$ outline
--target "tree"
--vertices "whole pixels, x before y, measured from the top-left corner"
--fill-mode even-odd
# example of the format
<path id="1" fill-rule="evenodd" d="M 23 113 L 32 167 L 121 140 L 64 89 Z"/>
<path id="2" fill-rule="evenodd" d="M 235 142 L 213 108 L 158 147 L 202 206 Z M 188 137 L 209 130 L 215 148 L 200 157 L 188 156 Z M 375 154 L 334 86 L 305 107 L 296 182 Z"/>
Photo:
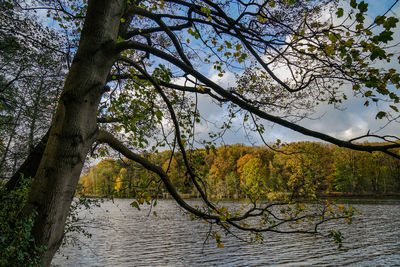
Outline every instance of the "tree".
<path id="1" fill-rule="evenodd" d="M 10 9 L 2 5 L 0 9 L 1 20 L 0 25 L 0 68 L 3 72 L 0 76 L 0 126 L 1 137 L 0 144 L 0 177 L 4 179 L 14 173 L 16 168 L 39 141 L 49 128 L 65 76 L 66 66 L 64 58 L 63 45 L 64 38 L 59 34 L 46 28 L 37 22 L 36 18 L 32 15 L 24 17 L 18 10 Z"/>
<path id="2" fill-rule="evenodd" d="M 286 173 L 285 185 L 290 189 L 288 190 L 296 194 L 315 196 L 316 192 L 329 189 L 331 177 L 332 161 L 331 151 L 329 147 L 323 144 L 308 142 L 301 142 L 297 143 L 293 143 L 285 147 L 284 150 L 287 154 L 276 155 L 284 161 L 282 171 Z"/>
<path id="3" fill-rule="evenodd" d="M 253 156 L 249 154 L 246 154 L 238 160 L 237 164 L 238 168 L 238 172 L 240 173 L 241 179 L 241 183 L 245 189 L 251 197 L 257 197 L 259 190 L 268 191 L 267 183 L 268 171 L 267 166 L 263 163 L 261 159 Z"/>
<path id="4" fill-rule="evenodd" d="M 213 138 L 222 136 L 239 114 L 243 114 L 243 121 L 250 129 L 264 135 L 263 121 L 269 121 L 309 136 L 344 147 L 362 151 L 380 151 L 400 159 L 391 149 L 400 147 L 396 139 L 385 136 L 374 136 L 389 143 L 365 146 L 354 141 L 373 136 L 369 134 L 352 140 L 343 140 L 303 127 L 295 122 L 296 109 L 319 102 L 339 103 L 347 98 L 342 89 L 349 84 L 359 96 L 367 98 L 366 105 L 378 96 L 388 100 L 393 113 L 397 113 L 399 98 L 392 86 L 399 87 L 400 77 L 396 69 L 380 70 L 373 63 L 392 60 L 394 54 L 389 51 L 390 43 L 398 18 L 383 16 L 376 17 L 371 27 L 364 27 L 367 4 L 351 0 L 352 11 L 346 17 L 342 8 L 336 9 L 336 18 L 347 18 L 336 24 L 322 21 L 319 17 L 321 10 L 332 1 L 244 1 L 127 0 L 91 0 L 87 1 L 38 1 L 33 3 L 48 5 L 49 15 L 59 22 L 62 28 L 75 27 L 74 33 L 78 33 L 79 44 L 65 81 L 49 133 L 33 151 L 17 172 L 34 178 L 24 214 L 28 215 L 37 210 L 33 233 L 37 245 L 47 247 L 42 256 L 44 266 L 49 265 L 62 240 L 65 220 L 87 155 L 96 142 L 105 144 L 158 175 L 168 191 L 182 208 L 200 218 L 219 225 L 227 232 L 232 227 L 255 233 L 268 231 L 316 233 L 319 222 L 350 216 L 347 209 L 337 209 L 337 213 L 309 212 L 298 206 L 294 209 L 283 209 L 287 216 L 272 219 L 264 215 L 278 205 L 290 205 L 294 200 L 283 200 L 266 204 L 255 202 L 249 210 L 243 213 L 231 213 L 225 208 L 212 203 L 204 192 L 204 183 L 192 168 L 190 147 L 193 143 L 195 126 L 201 119 L 195 100 L 197 95 L 205 95 L 215 100 L 230 112 L 218 133 L 210 133 L 211 143 L 205 143 L 206 149 L 213 148 Z M 181 198 L 164 170 L 150 161 L 139 152 L 155 143 L 154 150 L 159 146 L 169 145 L 180 150 L 188 179 L 199 193 L 207 208 L 192 207 Z M 201 71 L 200 63 L 212 66 L 221 77 L 230 68 L 243 68 L 244 72 L 236 87 L 223 88 Z M 307 221 L 311 218 L 318 219 L 314 227 L 302 230 L 282 228 L 294 222 Z M 18 6 L 23 10 L 44 9 L 42 5 L 34 7 L 7 1 L 6 7 Z M 262 221 L 261 226 L 246 225 L 245 219 L 258 216 Z M 288 70 L 289 78 L 278 78 L 277 68 L 283 66 Z M 378 119 L 391 118 L 392 113 L 385 109 L 376 114 Z M 128 145 L 116 137 L 122 132 L 126 133 Z M 288 96 L 289 106 L 284 98 L 280 98 L 280 92 Z M 178 78 L 186 81 L 184 85 L 177 83 Z M 253 66 L 245 67 L 248 61 L 253 61 Z M 191 50 L 198 46 L 202 50 Z"/>

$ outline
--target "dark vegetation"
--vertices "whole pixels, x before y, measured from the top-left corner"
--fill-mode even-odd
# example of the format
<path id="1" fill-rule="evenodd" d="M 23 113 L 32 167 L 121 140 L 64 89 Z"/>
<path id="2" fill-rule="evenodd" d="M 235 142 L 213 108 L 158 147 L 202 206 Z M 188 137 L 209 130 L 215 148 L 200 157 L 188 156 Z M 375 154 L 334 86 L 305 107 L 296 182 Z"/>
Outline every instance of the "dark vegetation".
<path id="1" fill-rule="evenodd" d="M 202 149 L 190 151 L 190 155 L 194 167 L 205 184 L 210 198 L 217 199 L 242 199 L 248 197 L 248 193 L 263 189 L 265 198 L 279 192 L 293 192 L 297 190 L 299 195 L 339 195 L 368 195 L 379 194 L 384 195 L 400 193 L 400 161 L 380 152 L 369 153 L 350 150 L 327 144 L 312 142 L 299 142 L 286 145 L 280 148 L 280 153 L 265 147 L 250 147 L 242 145 L 231 145 L 209 150 Z M 154 197 L 165 196 L 166 190 L 162 185 L 160 179 L 137 163 L 127 159 L 105 159 L 89 170 L 80 180 L 79 193 L 90 196 L 140 198 L 144 194 Z M 155 154 L 145 154 L 146 158 L 164 169 L 169 174 L 172 183 L 184 197 L 199 197 L 193 185 L 187 181 L 184 164 L 181 153 L 177 152 L 172 155 L 171 151 L 165 151 Z"/>

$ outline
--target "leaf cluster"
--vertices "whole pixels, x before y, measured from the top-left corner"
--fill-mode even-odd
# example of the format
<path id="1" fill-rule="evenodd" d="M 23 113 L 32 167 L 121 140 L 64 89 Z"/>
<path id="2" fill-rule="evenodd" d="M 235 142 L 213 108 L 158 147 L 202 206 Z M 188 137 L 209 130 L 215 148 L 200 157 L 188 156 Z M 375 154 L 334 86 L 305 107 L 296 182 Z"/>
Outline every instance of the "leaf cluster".
<path id="1" fill-rule="evenodd" d="M 34 212 L 30 215 L 25 217 L 22 216 L 22 210 L 26 203 L 31 181 L 31 179 L 22 177 L 21 187 L 16 190 L 8 192 L 4 186 L 0 187 L 0 266 L 41 266 L 41 260 L 40 255 L 44 250 L 46 248 L 36 246 L 34 238 L 31 231 L 34 224 L 34 219 L 38 212 Z"/>

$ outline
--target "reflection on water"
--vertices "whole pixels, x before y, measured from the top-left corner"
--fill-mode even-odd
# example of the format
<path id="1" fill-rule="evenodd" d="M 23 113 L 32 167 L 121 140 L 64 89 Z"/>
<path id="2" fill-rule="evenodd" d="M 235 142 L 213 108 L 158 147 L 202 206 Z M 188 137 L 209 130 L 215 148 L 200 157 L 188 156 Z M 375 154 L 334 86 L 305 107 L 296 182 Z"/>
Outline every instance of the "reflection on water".
<path id="1" fill-rule="evenodd" d="M 193 222 L 186 216 L 182 216 L 181 212 L 174 202 L 167 200 L 160 201 L 154 209 L 157 213 L 157 217 L 152 215 L 148 216 L 149 210 L 143 209 L 138 211 L 130 206 L 131 200 L 121 199 L 113 202 L 107 201 L 98 208 L 94 208 L 91 214 L 87 213 L 83 214 L 86 229 L 93 235 L 91 239 L 81 238 L 81 247 L 65 247 L 61 251 L 64 256 L 57 254 L 52 263 L 57 266 L 400 266 L 400 200 L 359 201 L 352 205 L 362 212 L 355 220 L 351 227 L 339 225 L 335 228 L 344 232 L 345 238 L 342 251 L 338 251 L 333 243 L 328 239 L 320 236 L 298 235 L 265 234 L 265 244 L 259 245 L 248 244 L 231 237 L 223 237 L 225 248 L 217 248 L 214 240 L 204 243 L 209 226 L 197 221 Z"/>

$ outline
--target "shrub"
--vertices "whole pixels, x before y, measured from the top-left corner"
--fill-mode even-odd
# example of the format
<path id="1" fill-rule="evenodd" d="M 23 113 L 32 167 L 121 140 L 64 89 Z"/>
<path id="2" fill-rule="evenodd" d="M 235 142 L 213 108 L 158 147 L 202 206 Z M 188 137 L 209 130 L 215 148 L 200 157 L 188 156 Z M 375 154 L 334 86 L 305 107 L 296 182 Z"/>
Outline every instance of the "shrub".
<path id="1" fill-rule="evenodd" d="M 0 266 L 40 266 L 41 264 L 40 253 L 44 251 L 44 247 L 39 247 L 35 245 L 34 239 L 31 231 L 34 224 L 34 219 L 37 214 L 36 210 L 30 216 L 22 217 L 22 210 L 26 203 L 31 181 L 32 180 L 22 177 L 21 186 L 14 190 L 8 192 L 4 186 L 0 187 Z"/>

